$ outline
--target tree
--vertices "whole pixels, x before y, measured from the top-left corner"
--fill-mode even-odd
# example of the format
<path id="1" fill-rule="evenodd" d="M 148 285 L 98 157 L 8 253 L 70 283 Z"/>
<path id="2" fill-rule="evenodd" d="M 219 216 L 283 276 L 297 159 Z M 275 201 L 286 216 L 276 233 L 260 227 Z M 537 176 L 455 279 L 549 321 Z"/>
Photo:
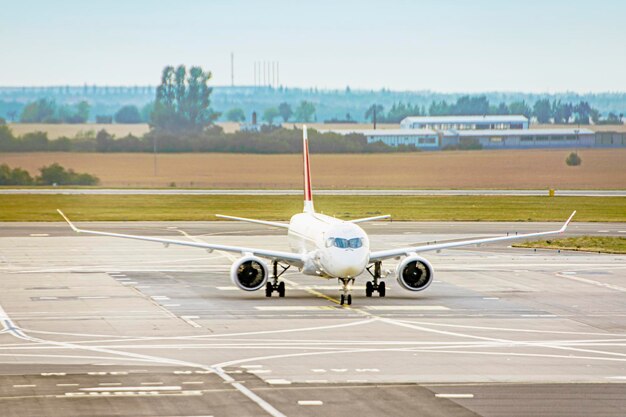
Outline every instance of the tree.
<path id="1" fill-rule="evenodd" d="M 306 101 L 301 101 L 300 105 L 296 108 L 295 113 L 295 117 L 297 121 L 303 122 L 307 123 L 312 121 L 316 111 L 315 105 L 313 103 Z"/>
<path id="2" fill-rule="evenodd" d="M 134 124 L 141 123 L 142 119 L 141 115 L 137 107 L 133 105 L 124 106 L 117 111 L 114 116 L 115 123 L 128 124 Z"/>
<path id="3" fill-rule="evenodd" d="M 509 115 L 510 113 L 509 107 L 503 102 L 501 102 L 497 108 L 495 108 L 493 113 L 497 115 Z"/>
<path id="4" fill-rule="evenodd" d="M 279 105 L 278 110 L 284 122 L 288 122 L 288 121 L 291 117 L 293 115 L 293 111 L 291 107 L 288 103 L 284 102 Z"/>
<path id="5" fill-rule="evenodd" d="M 533 114 L 536 118 L 538 123 L 550 123 L 552 115 L 552 107 L 550 103 L 549 99 L 540 99 L 535 102 L 533 109 Z"/>
<path id="6" fill-rule="evenodd" d="M 555 100 L 552 105 L 552 111 L 555 124 L 556 123 L 569 123 L 573 111 L 573 107 L 571 103 L 562 103 L 561 100 Z"/>
<path id="7" fill-rule="evenodd" d="M 589 120 L 591 115 L 592 109 L 588 102 L 582 100 L 580 103 L 574 106 L 573 110 L 575 114 L 575 123 L 582 124 L 589 124 Z"/>
<path id="8" fill-rule="evenodd" d="M 50 123 L 57 122 L 59 121 L 54 119 L 56 111 L 56 106 L 55 102 L 44 98 L 30 103 L 25 106 L 20 117 L 20 122 L 25 123 Z"/>
<path id="9" fill-rule="evenodd" d="M 376 104 L 372 104 L 367 110 L 364 115 L 365 119 L 370 121 L 374 124 L 374 118 L 375 116 L 378 122 L 384 118 L 384 107 L 381 105 Z"/>
<path id="10" fill-rule="evenodd" d="M 164 67 L 161 83 L 157 89 L 155 105 L 151 118 L 150 127 L 170 133 L 191 132 L 199 132 L 214 122 L 219 115 L 210 108 L 210 96 L 213 90 L 207 85 L 212 76 L 211 72 L 205 72 L 199 67 L 191 67 L 188 75 L 185 66 L 181 65 L 175 69 L 171 66 Z"/>
<path id="11" fill-rule="evenodd" d="M 274 107 L 266 108 L 263 114 L 263 120 L 265 120 L 269 125 L 273 125 L 273 120 L 279 116 L 280 114 L 278 109 Z"/>
<path id="12" fill-rule="evenodd" d="M 6 164 L 2 164 L 0 167 L 0 185 L 33 185 L 33 179 L 27 171 L 20 168 L 16 168 L 12 169 Z"/>
<path id="13" fill-rule="evenodd" d="M 523 99 L 522 101 L 520 101 L 514 102 L 509 105 L 510 114 L 515 115 L 523 115 L 527 118 L 530 119 L 532 112 L 530 107 L 526 103 Z"/>
<path id="14" fill-rule="evenodd" d="M 232 108 L 226 113 L 226 117 L 228 121 L 233 122 L 241 122 L 245 121 L 245 116 L 244 111 L 240 108 Z"/>

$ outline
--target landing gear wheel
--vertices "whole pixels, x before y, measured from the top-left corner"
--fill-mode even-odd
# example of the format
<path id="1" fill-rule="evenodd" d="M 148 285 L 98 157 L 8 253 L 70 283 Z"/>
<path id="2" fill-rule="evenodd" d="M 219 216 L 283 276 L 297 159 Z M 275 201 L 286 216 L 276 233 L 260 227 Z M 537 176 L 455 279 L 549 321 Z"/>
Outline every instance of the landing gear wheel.
<path id="1" fill-rule="evenodd" d="M 340 300 L 340 305 L 343 306 L 345 302 L 345 296 L 342 294 L 341 293 Z"/>
<path id="2" fill-rule="evenodd" d="M 271 297 L 272 295 L 273 290 L 274 290 L 273 286 L 269 281 L 266 285 L 265 292 L 266 297 Z"/>
<path id="3" fill-rule="evenodd" d="M 383 281 L 381 281 L 378 286 L 378 292 L 380 297 L 385 297 L 386 293 L 386 289 L 385 282 Z"/>
<path id="4" fill-rule="evenodd" d="M 374 290 L 373 285 L 371 281 L 368 281 L 366 284 L 366 289 L 365 294 L 366 292 L 366 297 L 372 297 L 372 295 Z"/>
<path id="5" fill-rule="evenodd" d="M 352 303 L 352 298 L 351 294 L 348 294 L 347 297 L 347 305 L 351 305 Z"/>
<path id="6" fill-rule="evenodd" d="M 279 294 L 279 298 L 280 296 L 281 298 L 285 296 L 285 284 L 284 282 L 280 282 L 278 285 L 277 290 Z"/>

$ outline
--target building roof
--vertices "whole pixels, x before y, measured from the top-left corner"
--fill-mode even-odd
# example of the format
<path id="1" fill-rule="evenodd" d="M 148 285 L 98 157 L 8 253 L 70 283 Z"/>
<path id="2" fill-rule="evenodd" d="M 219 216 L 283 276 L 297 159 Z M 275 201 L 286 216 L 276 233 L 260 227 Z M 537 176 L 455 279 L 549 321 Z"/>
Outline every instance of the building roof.
<path id="1" fill-rule="evenodd" d="M 365 136 L 436 136 L 437 132 L 430 129 L 377 129 L 375 130 L 371 129 L 367 130 L 363 129 L 341 130 L 337 129 L 330 129 L 326 130 L 320 129 L 319 133 L 326 133 L 330 132 L 344 135 L 351 134 L 361 134 Z"/>
<path id="2" fill-rule="evenodd" d="M 401 124 L 410 123 L 477 123 L 522 122 L 528 122 L 528 119 L 522 115 L 467 115 L 465 116 L 417 116 L 407 117 L 401 121 Z"/>
<path id="3" fill-rule="evenodd" d="M 514 129 L 498 130 L 494 129 L 486 130 L 448 130 L 444 132 L 444 136 L 474 137 L 493 136 L 524 136 L 547 135 L 574 135 L 578 134 L 583 135 L 595 134 L 592 130 L 586 129 L 578 129 L 574 128 L 570 129 L 564 129 L 560 128 L 558 129 Z"/>

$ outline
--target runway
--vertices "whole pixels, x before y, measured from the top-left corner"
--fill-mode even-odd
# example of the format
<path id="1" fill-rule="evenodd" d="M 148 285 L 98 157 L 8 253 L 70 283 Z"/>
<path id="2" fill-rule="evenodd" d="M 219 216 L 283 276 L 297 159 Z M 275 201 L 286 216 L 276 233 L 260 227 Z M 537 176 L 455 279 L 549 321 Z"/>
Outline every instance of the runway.
<path id="1" fill-rule="evenodd" d="M 136 416 L 339 416 L 343 415 L 500 416 L 624 416 L 626 398 L 626 256 L 516 249 L 499 244 L 425 254 L 436 270 L 435 281 L 423 294 L 403 291 L 391 276 L 387 281 L 387 297 L 364 297 L 365 275 L 357 280 L 352 307 L 338 306 L 338 283 L 304 276 L 290 269 L 284 276 L 288 292 L 286 298 L 266 298 L 262 292 L 245 293 L 236 289 L 227 276 L 234 255 L 150 243 L 72 234 L 64 223 L 5 223 L 0 228 L 0 406 L 5 416 L 72 416 L 97 415 Z M 80 226 L 157 236 L 190 236 L 211 242 L 286 249 L 284 232 L 236 222 L 106 223 Z M 554 223 L 412 223 L 396 222 L 367 224 L 374 250 L 411 244 L 554 228 Z M 573 223 L 568 233 L 626 236 L 626 224 Z M 393 271 L 397 260 L 383 265 Z"/>
<path id="2" fill-rule="evenodd" d="M 289 195 L 301 195 L 303 190 L 249 189 L 130 189 L 126 188 L 120 189 L 92 188 L 77 189 L 59 188 L 36 188 L 16 189 L 0 189 L 0 195 L 89 195 L 249 195 L 266 196 Z M 345 189 L 319 190 L 315 189 L 316 195 L 354 196 L 390 196 L 394 195 L 413 196 L 548 196 L 548 189 L 523 190 L 469 189 L 426 189 L 422 190 L 400 189 Z M 596 197 L 626 197 L 626 190 L 555 190 L 555 196 Z"/>

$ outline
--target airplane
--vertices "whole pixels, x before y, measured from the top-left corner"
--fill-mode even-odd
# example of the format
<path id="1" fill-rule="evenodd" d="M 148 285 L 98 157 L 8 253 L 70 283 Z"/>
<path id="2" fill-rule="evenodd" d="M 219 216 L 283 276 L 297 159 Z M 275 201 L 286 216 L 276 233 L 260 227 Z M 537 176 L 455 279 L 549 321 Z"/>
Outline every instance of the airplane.
<path id="1" fill-rule="evenodd" d="M 162 243 L 165 247 L 176 245 L 205 249 L 210 252 L 215 250 L 237 253 L 242 256 L 231 265 L 230 278 L 239 289 L 246 291 L 255 291 L 265 288 L 265 297 L 271 297 L 273 292 L 277 292 L 280 298 L 285 296 L 285 283 L 278 278 L 293 265 L 303 274 L 329 279 L 337 279 L 341 284 L 340 305 L 352 305 L 352 286 L 357 278 L 367 270 L 372 279 L 366 282 L 365 297 L 370 297 L 376 292 L 381 298 L 386 296 L 386 284 L 383 280 L 382 261 L 394 258 L 401 261 L 395 269 L 395 276 L 400 286 L 406 290 L 417 292 L 427 289 L 434 280 L 434 269 L 430 262 L 419 253 L 465 246 L 530 238 L 563 233 L 574 216 L 575 210 L 560 229 L 556 230 L 507 236 L 484 238 L 375 251 L 371 251 L 368 235 L 359 225 L 360 223 L 391 218 L 387 215 L 348 220 L 343 220 L 319 213 L 314 210 L 307 130 L 305 125 L 303 131 L 303 153 L 304 203 L 303 212 L 293 215 L 288 223 L 251 219 L 217 214 L 218 218 L 240 221 L 286 229 L 291 251 L 280 251 L 256 248 L 113 233 L 81 229 L 75 226 L 61 210 L 57 210 L 74 232 Z M 272 268 L 271 273 L 265 259 L 270 261 Z M 392 275 L 393 271 L 386 271 L 385 278 Z"/>

